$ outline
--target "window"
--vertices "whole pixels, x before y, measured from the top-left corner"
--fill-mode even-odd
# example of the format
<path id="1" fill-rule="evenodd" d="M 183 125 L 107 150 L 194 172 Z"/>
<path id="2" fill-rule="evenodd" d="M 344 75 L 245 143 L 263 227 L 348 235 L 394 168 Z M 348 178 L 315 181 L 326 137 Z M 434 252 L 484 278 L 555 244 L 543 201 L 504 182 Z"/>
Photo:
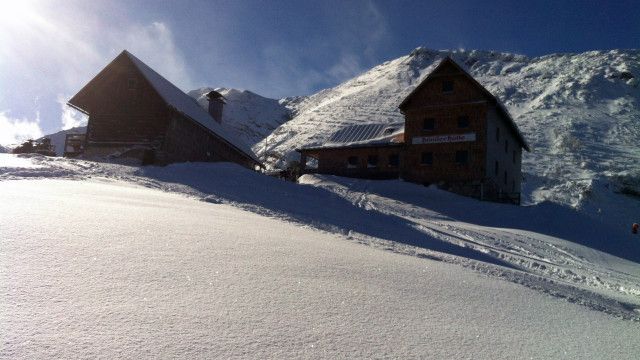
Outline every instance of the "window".
<path id="1" fill-rule="evenodd" d="M 514 149 L 512 153 L 512 158 L 513 164 L 516 164 L 516 152 Z"/>
<path id="2" fill-rule="evenodd" d="M 432 165 L 433 163 L 433 153 L 431 152 L 423 152 L 421 155 L 421 164 L 424 165 Z"/>
<path id="3" fill-rule="evenodd" d="M 133 90 L 137 88 L 137 79 L 132 77 L 130 78 L 128 78 L 127 83 L 128 89 Z"/>
<path id="4" fill-rule="evenodd" d="M 469 126 L 469 118 L 466 116 L 460 116 L 458 119 L 458 128 L 468 128 Z"/>
<path id="5" fill-rule="evenodd" d="M 497 161 L 495 161 L 495 176 L 497 177 L 499 174 L 499 162 Z"/>
<path id="6" fill-rule="evenodd" d="M 390 154 L 388 160 L 388 165 L 391 167 L 398 167 L 399 165 L 399 154 Z"/>
<path id="7" fill-rule="evenodd" d="M 496 128 L 496 141 L 499 142 L 500 140 L 500 128 Z"/>
<path id="8" fill-rule="evenodd" d="M 378 166 L 378 156 L 376 155 L 369 155 L 367 159 L 367 167 L 370 168 L 374 168 Z"/>
<path id="9" fill-rule="evenodd" d="M 454 84 L 453 86 L 453 81 L 448 80 L 444 80 L 442 83 L 442 92 L 445 93 L 449 93 L 453 92 Z"/>
<path id="10" fill-rule="evenodd" d="M 504 185 L 507 185 L 507 171 L 504 171 Z"/>
<path id="11" fill-rule="evenodd" d="M 359 161 L 357 156 L 349 156 L 347 162 L 347 167 L 350 168 L 355 168 L 359 165 L 358 164 Z"/>
<path id="12" fill-rule="evenodd" d="M 423 120 L 423 130 L 434 130 L 435 128 L 435 119 L 431 118 L 427 118 Z"/>
<path id="13" fill-rule="evenodd" d="M 468 162 L 468 151 L 464 150 L 465 151 L 456 151 L 455 159 L 456 163 L 461 164 L 467 164 Z"/>
<path id="14" fill-rule="evenodd" d="M 508 153 L 508 140 L 505 140 L 505 153 Z"/>

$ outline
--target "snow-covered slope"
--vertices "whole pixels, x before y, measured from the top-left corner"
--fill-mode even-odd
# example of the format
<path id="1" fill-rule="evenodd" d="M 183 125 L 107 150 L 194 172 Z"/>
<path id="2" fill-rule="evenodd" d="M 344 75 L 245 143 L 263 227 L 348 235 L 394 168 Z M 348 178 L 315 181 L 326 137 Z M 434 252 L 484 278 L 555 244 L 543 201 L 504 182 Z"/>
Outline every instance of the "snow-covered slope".
<path id="1" fill-rule="evenodd" d="M 192 90 L 187 94 L 197 100 L 201 107 L 208 110 L 208 101 L 206 98 L 206 94 L 213 90 L 220 92 L 226 99 L 226 104 L 223 109 L 223 127 L 249 145 L 253 146 L 270 134 L 276 128 L 291 118 L 291 112 L 281 101 L 264 97 L 249 91 L 223 88 L 203 88 Z"/>
<path id="2" fill-rule="evenodd" d="M 299 180 L 302 185 L 284 181 L 249 171 L 233 164 L 188 163 L 159 167 L 136 167 L 33 155 L 22 156 L 0 155 L 0 182 L 13 179 L 58 178 L 84 180 L 100 178 L 115 179 L 162 190 L 187 194 L 207 202 L 229 204 L 254 212 L 345 236 L 354 241 L 404 254 L 454 263 L 533 288 L 602 311 L 626 318 L 638 318 L 640 306 L 640 243 L 629 231 L 592 220 L 577 210 L 548 202 L 525 207 L 481 202 L 442 191 L 400 181 L 366 181 L 327 176 L 304 176 Z"/>
<path id="3" fill-rule="evenodd" d="M 433 68 L 443 57 L 449 55 L 462 65 L 489 90 L 504 102 L 533 148 L 533 152 L 524 155 L 525 201 L 535 203 L 547 200 L 580 207 L 599 186 L 616 192 L 624 188 L 640 193 L 640 89 L 637 84 L 640 77 L 640 50 L 593 51 L 580 54 L 557 54 L 534 58 L 517 55 L 484 51 L 437 51 L 418 48 L 408 55 L 384 63 L 346 82 L 308 97 L 282 100 L 292 109 L 295 117 L 275 130 L 266 140 L 271 166 L 284 167 L 287 160 L 297 159 L 296 148 L 324 143 L 338 128 L 360 123 L 390 123 L 404 120 L 397 107 L 401 101 Z M 262 157 L 265 143 L 255 145 L 254 150 Z"/>
<path id="4" fill-rule="evenodd" d="M 39 141 L 45 138 L 50 138 L 51 142 L 54 147 L 57 156 L 62 156 L 64 152 L 64 147 L 66 136 L 66 134 L 82 134 L 86 133 L 86 126 L 80 126 L 82 127 L 77 127 L 66 130 L 62 130 L 58 132 L 44 136 L 43 138 L 38 139 Z"/>
<path id="5" fill-rule="evenodd" d="M 298 184 L 268 177 L 233 164 L 188 163 L 159 167 L 137 167 L 34 155 L 0 155 L 0 327 L 0 357 L 15 358 L 151 357 L 158 358 L 354 358 L 497 358 L 636 359 L 640 314 L 640 244 L 631 233 L 594 222 L 574 209 L 548 203 L 524 207 L 480 202 L 435 189 L 398 181 L 373 181 L 305 175 Z"/>

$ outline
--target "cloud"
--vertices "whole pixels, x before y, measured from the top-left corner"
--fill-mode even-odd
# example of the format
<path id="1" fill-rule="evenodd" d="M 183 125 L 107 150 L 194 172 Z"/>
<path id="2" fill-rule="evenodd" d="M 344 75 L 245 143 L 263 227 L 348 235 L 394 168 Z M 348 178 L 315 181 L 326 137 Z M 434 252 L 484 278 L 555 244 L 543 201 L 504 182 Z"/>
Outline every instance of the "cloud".
<path id="1" fill-rule="evenodd" d="M 389 42 L 391 38 L 387 19 L 374 2 L 370 1 L 346 2 L 340 6 L 324 5 L 320 16 L 327 19 L 326 36 L 303 44 L 298 43 L 290 44 L 280 41 L 269 43 L 262 46 L 260 60 L 264 69 L 262 84 L 250 84 L 258 89 L 265 84 L 269 86 L 263 90 L 273 95 L 306 95 L 327 87 L 334 86 L 360 74 L 378 63 L 380 53 Z M 246 83 L 252 83 L 249 78 Z"/>
<path id="2" fill-rule="evenodd" d="M 162 22 L 154 22 L 148 25 L 133 25 L 125 29 L 123 33 L 114 38 L 114 42 L 113 46 L 128 50 L 177 86 L 185 90 L 190 90 L 193 85 L 186 62 L 182 53 L 175 44 L 173 34 L 169 26 Z"/>
<path id="3" fill-rule="evenodd" d="M 62 130 L 66 130 L 77 127 L 86 125 L 88 120 L 86 115 L 72 108 L 66 104 L 68 97 L 59 94 L 56 101 L 60 104 L 61 114 Z"/>
<path id="4" fill-rule="evenodd" d="M 353 54 L 343 54 L 339 59 L 332 67 L 327 70 L 327 74 L 335 81 L 342 81 L 346 79 L 349 79 L 362 72 L 363 71 L 363 67 L 358 57 Z"/>
<path id="5" fill-rule="evenodd" d="M 16 119 L 9 116 L 7 111 L 0 111 L 0 145 L 9 145 L 18 144 L 28 139 L 36 139 L 42 137 L 43 133 L 39 124 L 40 120 L 39 117 L 39 113 L 37 113 L 35 122 L 27 119 Z"/>
<path id="6" fill-rule="evenodd" d="M 5 115 L 3 123 L 8 130 L 10 124 L 18 124 L 23 127 L 26 123 L 22 117 L 28 117 L 33 110 L 32 101 L 34 94 L 38 96 L 42 113 L 43 128 L 50 129 L 60 125 L 65 128 L 82 124 L 81 116 L 67 107 L 57 105 L 69 99 L 59 99 L 58 94 L 74 94 L 122 50 L 127 49 L 184 90 L 189 90 L 192 84 L 186 61 L 174 39 L 173 33 L 167 24 L 159 21 L 144 23 L 132 21 L 125 11 L 124 5 L 113 2 L 70 2 L 61 7 L 57 2 L 29 3 L 22 15 L 10 22 L 0 22 L 0 80 L 0 84 L 12 84 L 12 87 L 0 86 L 0 109 L 11 107 L 14 120 Z M 3 133 L 2 138 L 13 138 Z"/>

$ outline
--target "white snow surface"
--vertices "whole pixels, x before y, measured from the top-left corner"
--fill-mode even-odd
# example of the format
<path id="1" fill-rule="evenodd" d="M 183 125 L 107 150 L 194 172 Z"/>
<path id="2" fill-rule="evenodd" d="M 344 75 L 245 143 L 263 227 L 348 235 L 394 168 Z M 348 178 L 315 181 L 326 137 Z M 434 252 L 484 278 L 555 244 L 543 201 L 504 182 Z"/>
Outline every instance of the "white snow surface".
<path id="1" fill-rule="evenodd" d="M 252 173 L 234 164 L 183 164 L 160 168 L 141 168 L 38 157 L 22 157 L 50 168 L 36 180 L 24 180 L 27 170 L 20 175 L 3 167 L 0 185 L 0 298 L 1 356 L 5 358 L 368 358 L 500 358 L 633 359 L 637 354 L 639 324 L 614 306 L 615 302 L 562 279 L 533 275 L 535 268 L 519 270 L 499 265 L 488 257 L 472 261 L 473 251 L 460 246 L 458 255 L 430 250 L 431 245 L 466 241 L 475 248 L 488 247 L 498 252 L 524 255 L 550 267 L 603 272 L 604 281 L 624 277 L 638 284 L 638 265 L 571 242 L 532 231 L 458 223 L 450 219 L 452 209 L 472 201 L 439 191 L 399 182 L 367 182 L 328 177 L 305 177 L 303 186 Z M 433 210 L 402 202 L 401 197 L 419 195 L 444 207 L 443 201 L 457 204 Z M 398 232 L 410 245 L 384 239 Z M 414 215 L 422 219 L 422 224 L 404 222 Z M 638 293 L 623 295 L 639 304 Z M 357 190 L 372 185 L 378 186 L 362 194 Z M 452 240 L 438 240 L 440 231 Z M 517 208 L 494 205 L 506 212 Z M 67 167 L 66 176 L 54 170 Z M 396 198 L 387 198 L 383 192 L 393 192 Z M 479 234 L 504 237 L 491 240 Z M 356 191 L 343 194 L 346 185 Z"/>
<path id="2" fill-rule="evenodd" d="M 574 210 L 532 206 L 528 208 L 478 202 L 433 189 L 395 181 L 364 181 L 325 176 L 305 176 L 299 185 L 253 173 L 234 164 L 177 164 L 166 167 L 133 167 L 48 157 L 7 155 L 40 165 L 38 169 L 7 167 L 7 158 L 0 158 L 0 311 L 1 358 L 408 358 L 499 358 L 635 359 L 638 352 L 640 281 L 638 247 L 627 250 L 628 260 L 612 255 L 614 241 L 630 243 L 630 235 L 614 234 L 596 250 L 599 225 L 579 233 L 594 236 L 579 243 L 564 237 L 560 226 L 548 218 L 561 216 L 583 226 Z M 512 215 L 499 227 L 490 214 Z"/>

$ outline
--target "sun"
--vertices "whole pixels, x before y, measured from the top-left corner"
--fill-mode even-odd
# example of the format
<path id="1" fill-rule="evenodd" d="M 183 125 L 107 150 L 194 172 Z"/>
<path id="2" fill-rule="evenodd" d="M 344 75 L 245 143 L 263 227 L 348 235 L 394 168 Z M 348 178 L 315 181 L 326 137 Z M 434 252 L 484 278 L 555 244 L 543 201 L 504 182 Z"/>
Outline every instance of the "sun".
<path id="1" fill-rule="evenodd" d="M 0 28 L 10 28 L 22 24 L 27 23 L 35 14 L 37 7 L 36 1 L 32 0 L 0 0 Z"/>

